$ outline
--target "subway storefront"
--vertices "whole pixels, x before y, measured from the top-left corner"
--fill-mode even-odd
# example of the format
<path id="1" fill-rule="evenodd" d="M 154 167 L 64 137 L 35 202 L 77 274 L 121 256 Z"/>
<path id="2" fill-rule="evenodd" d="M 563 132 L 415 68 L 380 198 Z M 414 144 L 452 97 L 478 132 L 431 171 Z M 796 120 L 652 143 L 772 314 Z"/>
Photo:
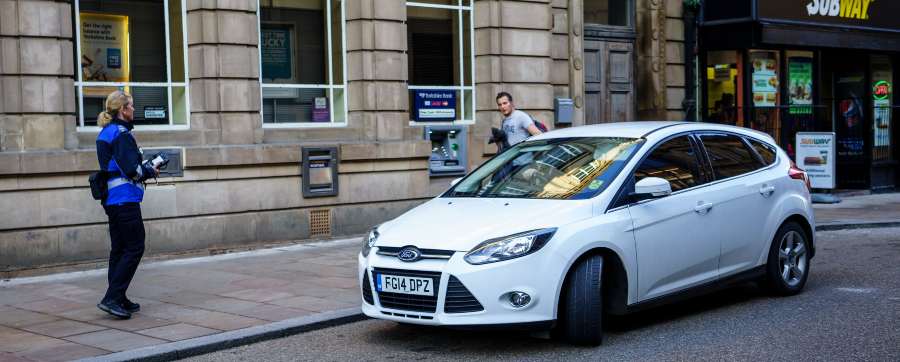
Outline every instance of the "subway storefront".
<path id="1" fill-rule="evenodd" d="M 836 187 L 840 189 L 890 189 L 900 184 L 898 168 L 898 148 L 893 146 L 900 138 L 892 120 L 897 107 L 893 90 L 896 79 L 894 70 L 900 58 L 900 2 L 865 0 L 736 0 L 704 2 L 700 21 L 699 46 L 701 102 L 701 117 L 707 121 L 753 128 L 770 134 L 794 158 L 796 132 L 835 132 L 836 141 Z"/>

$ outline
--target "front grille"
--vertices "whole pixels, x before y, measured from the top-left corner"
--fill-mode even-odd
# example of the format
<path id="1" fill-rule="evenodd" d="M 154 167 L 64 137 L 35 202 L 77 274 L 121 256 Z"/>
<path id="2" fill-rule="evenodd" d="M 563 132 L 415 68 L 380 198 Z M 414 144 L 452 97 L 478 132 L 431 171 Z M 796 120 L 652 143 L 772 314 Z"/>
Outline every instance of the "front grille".
<path id="1" fill-rule="evenodd" d="M 441 273 L 439 272 L 416 271 L 395 269 L 379 268 L 374 268 L 373 272 L 376 274 L 384 274 L 427 278 L 431 278 L 434 288 L 434 296 L 429 296 L 413 295 L 396 293 L 382 292 L 376 291 L 381 305 L 383 307 L 400 310 L 432 313 L 436 312 L 437 298 L 439 294 L 439 285 Z"/>
<path id="2" fill-rule="evenodd" d="M 367 304 L 374 305 L 374 301 L 370 284 L 368 276 L 368 272 L 364 272 L 364 277 L 362 283 L 362 295 L 364 300 Z"/>
<path id="3" fill-rule="evenodd" d="M 429 249 L 419 249 L 422 259 L 450 259 L 456 252 L 451 250 Z M 392 247 L 380 246 L 378 250 L 377 254 L 387 256 L 396 257 L 402 247 Z"/>
<path id="4" fill-rule="evenodd" d="M 456 277 L 451 275 L 449 278 L 446 298 L 445 303 L 445 313 L 460 313 L 475 312 L 485 310 L 479 302 L 463 284 Z"/>

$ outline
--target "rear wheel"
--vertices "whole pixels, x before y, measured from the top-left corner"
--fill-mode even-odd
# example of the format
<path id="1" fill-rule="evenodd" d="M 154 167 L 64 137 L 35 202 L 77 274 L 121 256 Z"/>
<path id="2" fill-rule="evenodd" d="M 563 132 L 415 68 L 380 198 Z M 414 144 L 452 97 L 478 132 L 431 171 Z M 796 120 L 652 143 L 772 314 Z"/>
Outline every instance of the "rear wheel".
<path id="1" fill-rule="evenodd" d="M 804 287 L 809 274 L 809 242 L 806 233 L 802 227 L 794 222 L 787 222 L 780 227 L 771 245 L 766 269 L 768 287 L 774 293 L 780 295 L 793 295 L 799 293 Z"/>
<path id="2" fill-rule="evenodd" d="M 565 285 L 566 287 L 562 294 L 557 330 L 555 334 L 570 343 L 582 345 L 600 345 L 602 341 L 602 280 L 603 258 L 598 254 L 581 259 L 568 276 Z"/>

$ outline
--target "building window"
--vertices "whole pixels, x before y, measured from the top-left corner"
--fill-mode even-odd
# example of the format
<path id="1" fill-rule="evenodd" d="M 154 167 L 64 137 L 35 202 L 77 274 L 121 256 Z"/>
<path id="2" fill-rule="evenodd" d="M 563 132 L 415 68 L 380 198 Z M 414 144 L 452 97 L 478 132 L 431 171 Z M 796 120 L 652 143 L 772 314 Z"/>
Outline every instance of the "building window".
<path id="1" fill-rule="evenodd" d="M 346 125 L 347 107 L 344 52 L 345 46 L 345 12 L 342 0 L 262 0 L 259 7 L 260 49 L 260 78 L 262 93 L 262 115 L 264 127 L 286 127 Z"/>
<path id="2" fill-rule="evenodd" d="M 104 103 L 108 94 L 117 89 L 123 89 L 134 97 L 134 122 L 137 127 L 169 129 L 187 128 L 189 117 L 189 96 L 187 84 L 187 70 L 185 26 L 185 10 L 181 0 L 79 0 L 74 2 L 76 37 L 76 64 L 80 64 L 75 81 L 78 110 L 78 123 L 79 129 L 96 127 L 96 117 L 104 108 Z"/>
<path id="3" fill-rule="evenodd" d="M 407 51 L 411 115 L 410 119 L 414 121 L 427 122 L 474 122 L 475 98 L 474 75 L 474 26 L 472 20 L 473 5 L 470 0 L 432 0 L 416 2 L 407 2 Z"/>
<path id="4" fill-rule="evenodd" d="M 584 19 L 584 23 L 589 24 L 609 25 L 613 26 L 632 27 L 631 16 L 631 0 L 585 0 L 583 4 Z"/>

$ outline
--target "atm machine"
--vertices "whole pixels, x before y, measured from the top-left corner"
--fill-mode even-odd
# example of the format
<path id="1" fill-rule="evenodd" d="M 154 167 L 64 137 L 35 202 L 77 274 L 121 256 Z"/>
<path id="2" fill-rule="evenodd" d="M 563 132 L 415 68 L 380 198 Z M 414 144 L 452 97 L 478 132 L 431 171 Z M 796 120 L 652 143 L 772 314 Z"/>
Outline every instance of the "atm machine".
<path id="1" fill-rule="evenodd" d="M 432 145 L 432 151 L 429 160 L 429 174 L 432 176 L 451 176 L 462 175 L 466 174 L 467 144 L 466 126 L 432 125 L 434 126 L 425 126 L 424 131 L 425 140 L 430 140 Z"/>

